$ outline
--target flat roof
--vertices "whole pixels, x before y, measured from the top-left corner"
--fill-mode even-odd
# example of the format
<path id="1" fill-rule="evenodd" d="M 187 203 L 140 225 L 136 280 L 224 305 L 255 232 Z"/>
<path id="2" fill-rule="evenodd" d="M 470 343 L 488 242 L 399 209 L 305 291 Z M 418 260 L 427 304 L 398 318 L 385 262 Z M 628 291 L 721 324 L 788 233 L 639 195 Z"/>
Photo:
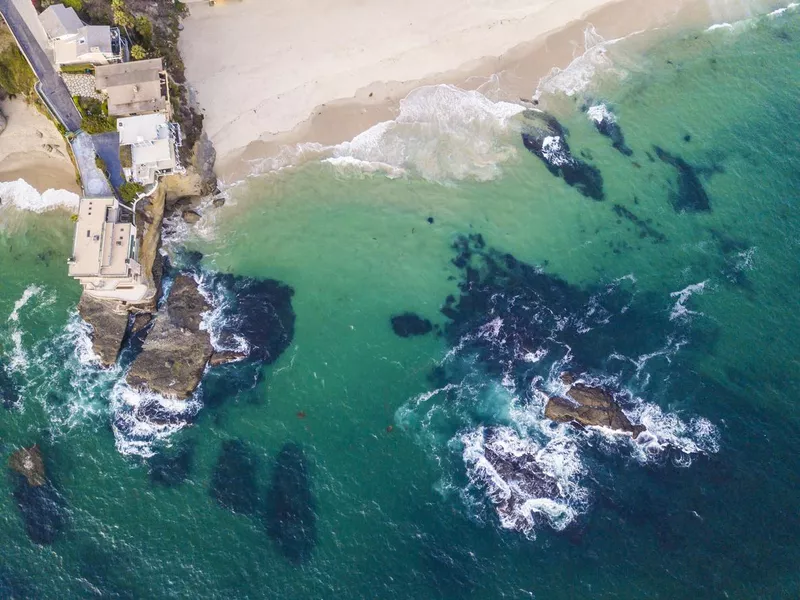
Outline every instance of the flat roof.
<path id="1" fill-rule="evenodd" d="M 39 16 L 40 21 L 45 31 L 49 38 L 54 39 L 67 35 L 76 33 L 83 25 L 75 10 L 62 4 L 54 4 L 43 11 Z"/>
<path id="2" fill-rule="evenodd" d="M 128 145 L 146 142 L 152 142 L 169 133 L 163 129 L 167 127 L 167 120 L 165 115 L 161 113 L 150 114 L 121 118 L 117 120 L 117 127 L 120 137 L 120 145 Z"/>
<path id="3" fill-rule="evenodd" d="M 125 116 L 140 113 L 163 111 L 167 106 L 166 93 L 166 80 L 162 86 L 163 58 L 152 59 L 99 66 L 95 71 L 97 89 L 105 91 L 108 96 L 108 106 L 109 114 L 116 116 Z"/>
<path id="4" fill-rule="evenodd" d="M 80 202 L 73 249 L 72 259 L 69 264 L 69 276 L 76 277 L 115 276 L 124 277 L 128 275 L 129 268 L 127 260 L 130 256 L 131 248 L 136 229 L 130 222 L 119 222 L 120 211 L 125 209 L 120 208 L 118 201 L 112 197 L 103 198 L 83 198 Z"/>

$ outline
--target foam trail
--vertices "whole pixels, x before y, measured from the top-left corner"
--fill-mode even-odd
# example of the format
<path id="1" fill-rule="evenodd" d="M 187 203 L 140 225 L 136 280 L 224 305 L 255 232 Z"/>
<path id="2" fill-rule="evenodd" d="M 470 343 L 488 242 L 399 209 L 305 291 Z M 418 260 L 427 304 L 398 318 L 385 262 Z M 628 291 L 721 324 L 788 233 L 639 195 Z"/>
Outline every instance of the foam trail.
<path id="1" fill-rule="evenodd" d="M 670 315 L 670 320 L 682 319 L 694 314 L 702 314 L 690 310 L 685 307 L 685 304 L 694 293 L 698 293 L 703 294 L 707 281 L 703 281 L 698 283 L 690 285 L 683 289 L 675 292 L 670 293 L 670 297 L 677 298 Z"/>
<path id="2" fill-rule="evenodd" d="M 41 213 L 52 210 L 62 208 L 73 210 L 77 210 L 80 198 L 77 194 L 64 190 L 49 189 L 41 194 L 22 178 L 12 182 L 0 182 L 0 195 L 3 199 L 1 206 L 10 201 L 10 205 L 18 209 L 37 213 Z"/>
<path id="3" fill-rule="evenodd" d="M 28 302 L 31 298 L 42 292 L 42 288 L 35 284 L 31 284 L 25 289 L 21 298 L 16 301 L 12 312 L 8 318 L 8 322 L 18 322 L 19 318 L 19 312 Z"/>

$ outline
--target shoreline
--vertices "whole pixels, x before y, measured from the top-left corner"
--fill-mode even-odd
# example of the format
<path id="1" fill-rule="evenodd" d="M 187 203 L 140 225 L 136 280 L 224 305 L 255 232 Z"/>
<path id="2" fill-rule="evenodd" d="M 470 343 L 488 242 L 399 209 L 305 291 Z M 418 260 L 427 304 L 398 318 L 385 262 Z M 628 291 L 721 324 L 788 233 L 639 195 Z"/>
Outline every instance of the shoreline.
<path id="1" fill-rule="evenodd" d="M 6 183 L 15 182 L 22 179 L 41 194 L 49 190 L 63 190 L 77 194 L 81 193 L 76 177 L 75 169 L 70 159 L 66 143 L 51 121 L 34 107 L 20 98 L 3 100 L 0 104 L 0 109 L 7 118 L 7 127 L 0 135 L 0 182 Z"/>
<path id="2" fill-rule="evenodd" d="M 279 158 L 283 150 L 308 142 L 329 146 L 348 141 L 378 123 L 395 118 L 400 100 L 413 90 L 427 85 L 450 84 L 466 90 L 475 90 L 488 83 L 492 86 L 491 99 L 516 101 L 531 99 L 539 81 L 555 68 L 563 69 L 584 52 L 585 31 L 591 25 L 604 40 L 613 40 L 639 33 L 654 34 L 713 24 L 721 19 L 737 20 L 766 11 L 780 3 L 767 0 L 757 0 L 750 6 L 727 7 L 723 14 L 713 14 L 708 4 L 699 0 L 684 0 L 677 3 L 666 0 L 614 0 L 610 2 L 595 2 L 577 18 L 563 8 L 530 38 L 515 43 L 498 56 L 479 56 L 461 61 L 452 69 L 429 73 L 421 72 L 420 77 L 403 81 L 369 81 L 358 87 L 350 97 L 333 98 L 312 108 L 303 120 L 293 122 L 291 128 L 273 133 L 258 128 L 259 120 L 264 124 L 277 123 L 284 119 L 265 120 L 254 115 L 240 114 L 235 119 L 246 119 L 251 125 L 244 135 L 239 125 L 223 141 L 213 128 L 220 120 L 220 111 L 228 115 L 238 109 L 230 100 L 221 108 L 213 90 L 226 87 L 230 73 L 214 72 L 214 65 L 193 53 L 201 28 L 203 36 L 208 36 L 210 22 L 219 8 L 193 5 L 181 37 L 181 45 L 190 85 L 210 127 L 209 135 L 218 152 L 216 173 L 223 182 L 230 183 L 241 180 L 252 174 L 252 162 Z M 227 6 L 218 27 L 230 27 L 237 11 L 245 18 L 252 18 L 253 5 L 245 3 Z M 266 79 L 271 77 L 270 67 L 259 63 L 240 84 L 242 95 L 247 96 L 253 84 L 251 78 Z M 261 103 L 276 106 L 281 102 L 279 93 L 276 98 L 268 96 Z M 226 56 L 218 59 L 233 64 L 238 56 Z M 235 55 L 238 48 L 232 46 L 228 52 Z M 541 16 L 549 7 L 543 7 L 536 15 Z M 233 138 L 242 143 L 231 145 Z"/>

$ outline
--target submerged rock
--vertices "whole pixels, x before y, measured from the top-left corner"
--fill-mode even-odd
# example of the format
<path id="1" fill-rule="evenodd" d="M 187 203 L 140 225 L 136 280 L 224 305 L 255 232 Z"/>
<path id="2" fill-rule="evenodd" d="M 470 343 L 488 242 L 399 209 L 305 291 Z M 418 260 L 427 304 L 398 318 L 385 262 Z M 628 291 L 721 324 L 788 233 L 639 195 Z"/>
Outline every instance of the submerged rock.
<path id="1" fill-rule="evenodd" d="M 142 351 L 133 362 L 127 376 L 128 383 L 135 387 L 144 387 L 164 396 L 186 399 L 193 393 L 200 381 L 207 363 L 213 352 L 209 331 L 200 329 L 203 313 L 210 308 L 199 291 L 197 282 L 190 275 L 179 275 L 174 282 L 164 309 L 156 315 L 155 322 L 144 343 Z"/>
<path id="2" fill-rule="evenodd" d="M 244 443 L 238 440 L 229 440 L 224 442 L 212 476 L 210 494 L 221 506 L 236 513 L 250 515 L 256 512 L 259 497 L 256 476 L 256 456 Z"/>
<path id="3" fill-rule="evenodd" d="M 654 146 L 657 157 L 664 162 L 674 167 L 678 173 L 678 191 L 670 198 L 675 212 L 707 212 L 711 210 L 710 199 L 701 182 L 694 167 L 678 156 L 669 153 L 658 146 Z"/>
<path id="4" fill-rule="evenodd" d="M 183 483 L 188 477 L 192 466 L 194 451 L 194 444 L 185 441 L 176 448 L 162 448 L 158 452 L 148 459 L 148 463 L 150 480 L 155 484 L 167 486 L 174 486 Z"/>
<path id="5" fill-rule="evenodd" d="M 587 109 L 587 115 L 595 125 L 599 133 L 611 139 L 613 147 L 626 156 L 630 156 L 634 153 L 625 143 L 624 136 L 614 114 L 609 111 L 605 104 L 593 105 Z"/>
<path id="6" fill-rule="evenodd" d="M 30 448 L 22 448 L 11 454 L 8 462 L 9 468 L 24 476 L 30 486 L 36 487 L 44 485 L 46 481 L 45 469 L 38 443 Z"/>
<path id="7" fill-rule="evenodd" d="M 430 321 L 410 312 L 407 312 L 400 315 L 393 316 L 391 319 L 392 328 L 395 334 L 401 337 L 406 337 L 422 335 L 429 333 L 432 329 L 432 325 Z"/>
<path id="8" fill-rule="evenodd" d="M 561 378 L 564 383 L 571 386 L 566 393 L 567 398 L 551 397 L 545 406 L 545 417 L 557 422 L 568 423 L 576 423 L 581 426 L 599 426 L 631 434 L 634 438 L 647 429 L 642 425 L 633 425 L 614 398 L 613 394 L 603 387 L 591 386 L 579 383 L 574 383 L 575 379 L 570 373 L 563 373 Z"/>
<path id="9" fill-rule="evenodd" d="M 522 133 L 523 144 L 531 152 L 541 159 L 553 175 L 563 178 L 567 184 L 573 187 L 585 196 L 597 200 L 603 200 L 604 196 L 602 175 L 597 168 L 573 156 L 566 140 L 566 133 L 558 121 L 553 117 L 541 111 L 528 110 L 522 114 L 525 118 Z"/>
<path id="10" fill-rule="evenodd" d="M 28 448 L 23 448 L 13 453 L 8 460 L 9 469 L 14 474 L 15 484 L 13 495 L 25 525 L 27 534 L 33 542 L 44 545 L 53 543 L 65 524 L 65 512 L 63 500 L 47 477 L 45 467 L 38 444 Z"/>
<path id="11" fill-rule="evenodd" d="M 244 352 L 228 351 L 222 351 L 218 352 L 214 352 L 209 361 L 209 366 L 219 366 L 233 362 L 237 362 L 245 359 L 248 357 L 248 353 Z"/>
<path id="12" fill-rule="evenodd" d="M 109 367 L 116 363 L 128 325 L 128 315 L 126 311 L 116 312 L 117 301 L 104 301 L 96 299 L 84 293 L 81 297 L 78 306 L 78 311 L 82 319 L 92 326 L 93 330 L 91 336 L 93 348 L 103 366 Z"/>
<path id="13" fill-rule="evenodd" d="M 463 459 L 468 470 L 468 476 L 473 484 L 484 488 L 488 497 L 493 504 L 503 527 L 526 533 L 533 529 L 539 520 L 546 518 L 544 512 L 548 510 L 553 513 L 565 512 L 569 509 L 563 502 L 562 491 L 554 477 L 546 473 L 538 458 L 541 449 L 537 444 L 522 438 L 513 430 L 506 426 L 480 428 L 467 433 L 461 438 L 464 445 Z"/>
<path id="14" fill-rule="evenodd" d="M 287 443 L 282 448 L 275 463 L 265 516 L 268 533 L 274 539 L 282 553 L 293 563 L 298 564 L 305 562 L 309 559 L 316 543 L 316 516 L 310 482 L 310 475 L 306 458 L 301 447 L 293 443 Z"/>

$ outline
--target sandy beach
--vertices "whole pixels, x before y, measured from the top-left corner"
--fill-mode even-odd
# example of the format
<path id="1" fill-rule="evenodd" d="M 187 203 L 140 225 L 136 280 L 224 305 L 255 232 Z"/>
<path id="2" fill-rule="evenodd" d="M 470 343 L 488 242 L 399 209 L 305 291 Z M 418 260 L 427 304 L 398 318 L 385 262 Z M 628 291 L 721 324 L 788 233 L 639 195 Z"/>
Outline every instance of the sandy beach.
<path id="1" fill-rule="evenodd" d="M 0 109 L 7 119 L 7 127 L 0 135 L 0 182 L 8 182 L 23 179 L 41 193 L 49 189 L 64 190 L 80 193 L 80 188 L 77 184 L 75 170 L 69 158 L 66 142 L 50 120 L 21 98 L 4 100 L 0 105 Z"/>
<path id="2" fill-rule="evenodd" d="M 590 24 L 606 41 L 673 23 L 711 23 L 744 17 L 742 3 L 726 0 L 560 0 L 485 0 L 428 2 L 417 0 L 401 3 L 356 0 L 290 3 L 246 0 L 215 4 L 191 3 L 191 16 L 185 20 L 180 45 L 192 91 L 205 116 L 205 128 L 218 152 L 217 173 L 230 182 L 247 173 L 241 160 L 276 154 L 282 145 L 302 141 L 332 144 L 347 140 L 376 123 L 391 118 L 399 100 L 411 90 L 427 83 L 450 83 L 474 90 L 493 76 L 507 97 L 530 99 L 538 81 L 554 67 L 564 68 L 585 50 L 584 33 Z"/>

